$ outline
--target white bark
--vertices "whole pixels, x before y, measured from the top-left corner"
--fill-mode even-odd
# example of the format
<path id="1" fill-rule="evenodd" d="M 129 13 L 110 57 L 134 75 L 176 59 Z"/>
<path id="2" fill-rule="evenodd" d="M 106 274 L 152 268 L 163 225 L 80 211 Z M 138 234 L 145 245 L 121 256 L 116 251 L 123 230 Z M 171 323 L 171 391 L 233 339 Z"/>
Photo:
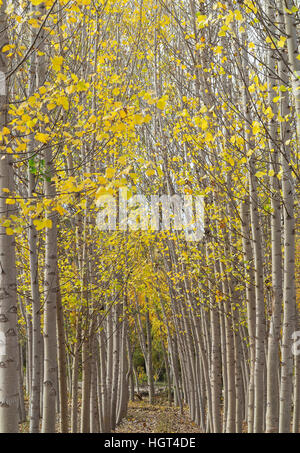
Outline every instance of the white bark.
<path id="1" fill-rule="evenodd" d="M 18 355 L 19 353 L 17 339 L 17 304 L 16 281 L 15 252 L 15 241 L 14 236 L 7 235 L 5 228 L 0 227 L 0 339 L 1 343 L 0 360 L 0 433 L 14 433 L 18 432 L 18 405 L 19 399 L 18 376 Z M 0 207 L 1 215 L 7 218 L 14 213 L 14 208 L 6 204 L 6 198 L 10 195 L 2 191 L 7 188 L 13 193 L 14 187 L 12 161 L 10 154 L 6 154 L 4 145 L 0 162 Z M 8 64 L 6 56 L 2 51 L 3 47 L 8 44 L 6 8 L 7 5 L 6 0 L 3 0 L 1 5 L 0 14 L 0 72 L 6 76 L 8 70 Z M 2 84 L 0 96 L 0 129 L 7 125 L 8 93 L 8 86 L 6 78 L 4 77 L 0 79 Z"/>

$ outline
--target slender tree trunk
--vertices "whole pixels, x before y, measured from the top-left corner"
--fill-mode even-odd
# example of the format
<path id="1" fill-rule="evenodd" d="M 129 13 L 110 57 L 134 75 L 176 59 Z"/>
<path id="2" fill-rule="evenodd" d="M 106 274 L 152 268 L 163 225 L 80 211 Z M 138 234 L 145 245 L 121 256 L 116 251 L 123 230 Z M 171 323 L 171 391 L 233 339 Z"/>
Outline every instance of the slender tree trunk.
<path id="1" fill-rule="evenodd" d="M 19 423 L 22 423 L 26 422 L 26 411 L 25 407 L 24 390 L 23 379 L 24 377 L 22 359 L 21 346 L 19 342 L 19 361 L 18 365 L 19 373 Z"/>
<path id="2" fill-rule="evenodd" d="M 13 235 L 8 235 L 4 227 L 0 227 L 0 265 L 1 269 L 0 276 L 0 359 L 1 363 L 0 372 L 0 433 L 18 433 L 18 406 L 19 398 L 18 375 L 18 357 L 19 353 L 17 337 L 17 303 L 16 280 L 15 249 L 15 239 Z M 7 4 L 6 0 L 2 0 L 0 11 L 0 50 L 1 54 L 0 63 L 1 88 L 0 97 L 0 129 L 7 125 L 8 95 L 8 86 L 6 76 L 8 69 L 8 62 L 6 57 L 2 50 L 8 43 L 6 8 Z M 0 211 L 2 216 L 8 218 L 12 214 L 11 205 L 6 204 L 6 199 L 12 195 L 2 190 L 7 188 L 11 194 L 14 190 L 13 170 L 11 154 L 6 153 L 4 140 L 1 144 L 2 157 L 0 160 Z"/>
<path id="3" fill-rule="evenodd" d="M 57 278 L 57 330 L 58 352 L 58 381 L 59 385 L 60 407 L 60 423 L 61 433 L 68 433 L 68 392 L 67 383 L 68 379 L 67 372 L 66 342 L 65 338 L 64 321 L 64 315 L 61 297 L 61 294 L 59 282 L 59 278 Z"/>
<path id="4" fill-rule="evenodd" d="M 294 184 L 292 175 L 291 164 L 292 159 L 290 146 L 286 140 L 286 136 L 290 135 L 288 122 L 281 124 L 282 143 L 284 144 L 282 151 L 282 167 L 283 171 L 282 182 L 283 202 L 284 224 L 284 235 L 283 239 L 284 249 L 284 259 L 283 272 L 284 276 L 283 295 L 282 357 L 282 365 L 280 391 L 279 430 L 280 433 L 288 433 L 291 429 L 293 373 L 292 335 L 296 325 L 296 299 L 295 276 L 295 228 L 294 205 Z M 292 9 L 293 3 L 289 0 L 285 0 L 283 6 L 287 36 L 289 60 L 292 68 L 295 73 L 293 82 L 296 110 L 297 118 L 296 122 L 297 126 L 298 140 L 300 139 L 300 107 L 299 82 L 298 78 L 300 67 L 300 63 L 296 56 L 298 52 L 296 21 L 295 22 L 294 14 L 287 11 Z M 282 102 L 282 110 L 281 115 L 286 115 L 288 111 L 288 98 L 284 94 Z"/>
<path id="5" fill-rule="evenodd" d="M 57 287 L 57 220 L 56 216 L 53 212 L 46 215 L 47 219 L 52 223 L 51 227 L 46 228 L 45 239 L 45 268 L 44 291 L 44 369 L 43 392 L 43 412 L 42 433 L 55 433 L 56 415 L 57 381 L 57 350 L 56 327 Z M 44 182 L 45 196 L 50 200 L 54 200 L 56 193 L 55 185 L 52 179 L 55 175 L 54 168 L 52 150 L 50 146 L 44 148 L 45 169 L 47 176 Z M 45 30 L 42 28 L 39 36 L 38 43 L 39 50 L 37 74 L 37 87 L 42 87 L 46 81 Z M 39 12 L 42 18 L 46 12 L 45 3 L 39 4 Z"/>
<path id="6" fill-rule="evenodd" d="M 41 345 L 42 341 L 41 326 L 41 308 L 39 284 L 38 249 L 37 250 L 38 237 L 36 229 L 31 218 L 29 219 L 28 242 L 30 257 L 31 299 L 32 297 L 32 381 L 30 393 L 30 433 L 39 433 L 40 417 L 41 371 Z M 36 53 L 33 52 L 30 59 L 29 90 L 29 96 L 33 96 L 36 83 Z M 28 165 L 28 197 L 32 198 L 36 183 L 36 178 L 31 169 L 30 165 Z M 31 159 L 34 154 L 34 149 L 35 143 L 32 135 L 28 147 L 28 152 Z M 34 28 L 31 39 L 33 44 L 35 37 Z M 37 9 L 32 5 L 32 13 Z"/>
<path id="7" fill-rule="evenodd" d="M 149 404 L 153 405 L 154 401 L 155 392 L 154 385 L 153 369 L 152 352 L 152 342 L 151 325 L 149 313 L 147 310 L 146 315 L 146 327 L 147 349 L 147 358 L 146 356 L 147 364 L 147 375 L 148 379 L 149 397 Z"/>
<path id="8" fill-rule="evenodd" d="M 90 433 L 90 403 L 91 381 L 91 366 L 90 347 L 90 343 L 89 338 L 85 338 L 83 342 L 82 349 L 82 396 L 81 419 L 81 433 Z"/>
<path id="9" fill-rule="evenodd" d="M 120 346 L 121 348 L 120 339 L 120 325 L 119 321 L 120 311 L 120 307 L 117 303 L 113 309 L 112 317 L 113 315 L 113 352 L 112 379 L 112 383 L 110 391 L 111 393 L 111 429 L 115 430 L 116 425 L 117 409 L 117 405 L 118 389 L 121 384 L 119 381 L 120 354 Z"/>
<path id="10" fill-rule="evenodd" d="M 77 433 L 78 427 L 78 391 L 79 369 L 80 356 L 81 342 L 81 317 L 82 316 L 78 315 L 76 331 L 76 342 L 74 348 L 74 355 L 72 367 L 72 398 L 71 421 L 71 433 Z"/>
<path id="11" fill-rule="evenodd" d="M 91 386 L 90 409 L 90 433 L 99 433 L 100 431 L 99 408 L 98 402 L 97 383 L 97 366 L 96 359 L 97 355 L 96 342 L 96 338 L 93 334 L 91 349 Z"/>
<path id="12" fill-rule="evenodd" d="M 271 201 L 272 205 L 271 228 L 272 258 L 272 310 L 268 338 L 267 375 L 267 401 L 266 424 L 266 432 L 271 433 L 278 432 L 279 420 L 279 391 L 278 370 L 280 366 L 279 355 L 279 349 L 282 303 L 282 266 L 281 219 L 280 182 L 278 178 L 279 169 L 278 142 L 277 138 L 276 105 L 274 98 L 276 94 L 274 87 L 276 87 L 278 79 L 276 76 L 276 63 L 274 51 L 269 49 L 268 78 L 269 104 L 273 110 L 274 116 L 270 121 L 269 130 L 269 145 L 273 174 L 271 182 L 272 188 L 272 197 Z M 268 14 L 272 33 L 274 31 L 275 15 L 274 6 L 270 0 L 268 3 Z"/>

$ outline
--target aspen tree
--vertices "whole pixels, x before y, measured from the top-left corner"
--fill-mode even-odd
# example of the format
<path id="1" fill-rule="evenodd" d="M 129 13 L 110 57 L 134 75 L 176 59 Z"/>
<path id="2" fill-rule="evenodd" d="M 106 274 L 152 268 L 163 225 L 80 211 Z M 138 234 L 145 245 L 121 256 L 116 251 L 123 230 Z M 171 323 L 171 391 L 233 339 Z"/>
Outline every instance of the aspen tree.
<path id="1" fill-rule="evenodd" d="M 278 78 L 276 76 L 276 57 L 273 50 L 269 49 L 268 76 L 269 105 L 273 111 L 274 117 L 270 120 L 269 129 L 269 142 L 270 156 L 273 174 L 272 179 L 272 205 L 271 230 L 272 252 L 272 288 L 273 292 L 272 309 L 268 339 L 267 376 L 267 397 L 266 432 L 277 432 L 279 419 L 279 384 L 278 379 L 279 357 L 279 346 L 281 321 L 282 287 L 282 263 L 281 240 L 281 228 L 280 183 L 278 178 L 279 168 L 279 156 L 276 118 L 276 104 L 274 101 L 276 95 L 274 87 L 276 86 Z M 275 37 L 275 14 L 273 2 L 268 1 L 268 16 L 270 33 Z"/>
<path id="2" fill-rule="evenodd" d="M 1 320 L 0 324 L 1 346 L 0 387 L 0 433 L 18 433 L 18 403 L 19 399 L 18 376 L 18 358 L 19 352 L 17 340 L 17 305 L 15 251 L 15 240 L 14 235 L 8 234 L 5 227 L 1 226 L 0 231 L 1 277 L 0 281 L 1 307 Z M 6 9 L 7 5 L 6 0 L 2 0 L 0 8 L 0 50 L 1 54 L 0 63 L 1 88 L 0 99 L 0 125 L 1 131 L 7 126 L 8 116 L 8 81 L 7 77 L 9 66 L 7 58 L 4 49 L 8 44 L 8 21 L 6 13 Z M 5 143 L 2 137 L 1 149 L 0 172 L 1 214 L 7 218 L 11 215 L 14 210 L 13 205 L 7 203 L 14 190 L 13 164 L 11 154 L 7 154 Z"/>
<path id="3" fill-rule="evenodd" d="M 57 377 L 57 352 L 56 329 L 57 289 L 57 216 L 49 213 L 47 216 L 51 226 L 46 229 L 45 242 L 46 254 L 45 258 L 44 305 L 44 367 L 43 390 L 43 410 L 42 433 L 54 433 L 56 430 L 55 426 L 56 420 Z M 56 191 L 55 185 L 52 178 L 55 176 L 53 157 L 51 146 L 44 147 L 44 154 L 46 174 L 44 182 L 45 195 L 49 200 L 54 200 Z M 42 29 L 38 41 L 39 55 L 37 59 L 37 86 L 42 87 L 46 81 L 45 29 Z M 46 11 L 45 3 L 41 3 L 38 7 L 41 19 L 45 17 Z"/>

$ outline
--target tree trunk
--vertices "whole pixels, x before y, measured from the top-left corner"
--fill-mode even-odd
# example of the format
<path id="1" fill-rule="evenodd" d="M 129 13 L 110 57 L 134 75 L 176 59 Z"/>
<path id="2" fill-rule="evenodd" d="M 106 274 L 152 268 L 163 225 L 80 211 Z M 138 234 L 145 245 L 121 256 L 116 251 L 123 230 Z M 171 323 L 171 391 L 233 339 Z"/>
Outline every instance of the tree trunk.
<path id="1" fill-rule="evenodd" d="M 15 240 L 14 235 L 8 235 L 5 228 L 1 226 L 0 231 L 0 310 L 0 429 L 0 433 L 18 433 L 18 406 L 19 398 L 18 375 L 18 358 L 19 352 L 17 338 L 17 303 L 16 280 L 15 249 Z M 6 57 L 2 50 L 8 43 L 6 10 L 7 4 L 6 0 L 2 0 L 0 11 L 0 50 L 1 54 L 0 63 L 1 88 L 0 97 L 0 129 L 7 125 L 8 95 L 8 86 L 6 76 L 8 69 L 8 62 Z M 6 153 L 4 140 L 1 144 L 2 157 L 0 160 L 0 210 L 3 217 L 7 218 L 14 213 L 15 208 L 11 209 L 11 205 L 6 203 L 7 198 L 12 195 L 2 190 L 7 188 L 11 194 L 14 190 L 13 170 L 11 154 Z"/>

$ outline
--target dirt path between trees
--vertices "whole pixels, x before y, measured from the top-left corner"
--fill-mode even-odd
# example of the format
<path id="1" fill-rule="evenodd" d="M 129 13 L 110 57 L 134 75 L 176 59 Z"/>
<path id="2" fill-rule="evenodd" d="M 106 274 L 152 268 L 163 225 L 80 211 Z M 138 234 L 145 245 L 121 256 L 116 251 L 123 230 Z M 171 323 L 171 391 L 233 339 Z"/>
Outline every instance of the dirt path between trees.
<path id="1" fill-rule="evenodd" d="M 150 405 L 146 400 L 140 401 L 130 402 L 127 416 L 117 428 L 115 432 L 122 433 L 199 433 L 200 431 L 198 426 L 189 419 L 188 409 L 184 409 L 184 414 L 180 414 L 180 410 L 174 406 L 170 407 L 166 401 L 159 401 L 154 405 Z"/>

